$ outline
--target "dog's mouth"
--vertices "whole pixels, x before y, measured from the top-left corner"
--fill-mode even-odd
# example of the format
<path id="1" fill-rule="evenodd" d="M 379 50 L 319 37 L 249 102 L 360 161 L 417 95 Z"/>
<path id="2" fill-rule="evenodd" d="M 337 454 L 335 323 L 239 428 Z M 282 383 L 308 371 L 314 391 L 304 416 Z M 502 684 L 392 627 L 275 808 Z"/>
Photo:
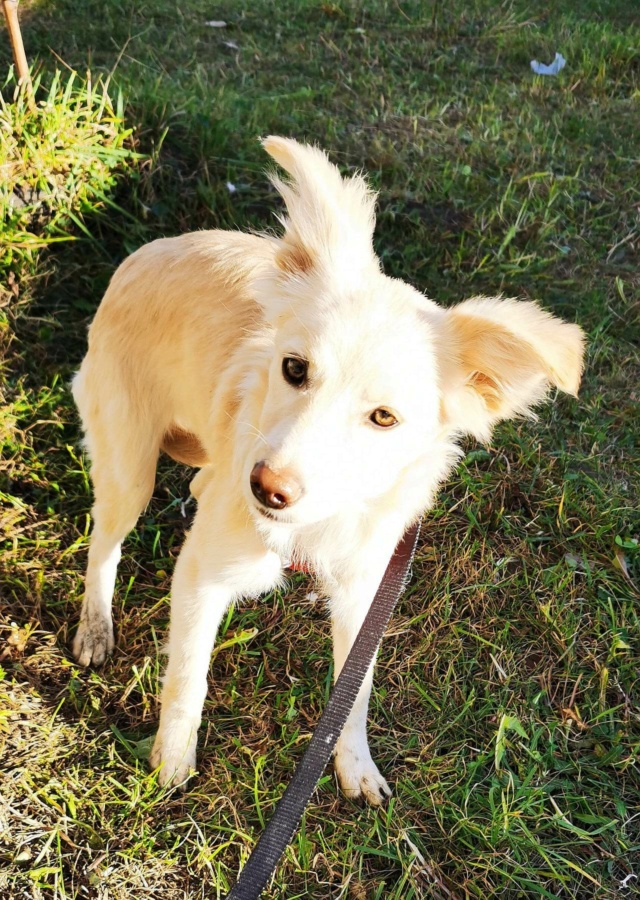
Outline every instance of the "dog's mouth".
<path id="1" fill-rule="evenodd" d="M 289 518 L 284 518 L 282 515 L 252 503 L 252 507 L 254 511 L 260 514 L 260 516 L 273 522 L 280 524 L 293 524 Z"/>

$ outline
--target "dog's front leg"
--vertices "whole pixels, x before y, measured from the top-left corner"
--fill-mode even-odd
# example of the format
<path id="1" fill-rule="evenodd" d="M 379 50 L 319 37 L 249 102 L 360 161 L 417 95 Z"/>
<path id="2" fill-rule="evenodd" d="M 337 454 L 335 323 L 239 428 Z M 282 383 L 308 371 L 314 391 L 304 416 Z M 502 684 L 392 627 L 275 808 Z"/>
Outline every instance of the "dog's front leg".
<path id="1" fill-rule="evenodd" d="M 159 728 L 150 758 L 152 768 L 161 767 L 157 778 L 161 784 L 183 782 L 195 766 L 197 734 L 207 689 L 207 675 L 212 648 L 221 619 L 233 597 L 232 591 L 223 583 L 216 583 L 215 576 L 202 570 L 203 561 L 197 558 L 197 552 L 190 535 L 177 563 L 172 586 L 171 619 L 168 648 L 169 657 L 161 697 L 161 712 Z"/>
<path id="2" fill-rule="evenodd" d="M 184 782 L 195 765 L 197 735 L 207 690 L 207 676 L 211 652 L 221 619 L 230 603 L 237 597 L 260 593 L 269 588 L 277 581 L 282 569 L 279 557 L 265 549 L 253 531 L 237 531 L 231 527 L 221 533 L 220 522 L 209 510 L 200 515 L 200 510 L 177 563 L 172 588 L 171 619 L 168 652 L 169 658 L 162 691 L 160 724 L 150 758 L 151 767 L 159 768 L 158 779 L 161 784 Z"/>
<path id="3" fill-rule="evenodd" d="M 367 712 L 372 685 L 374 664 L 372 662 L 344 728 L 337 742 L 334 754 L 334 767 L 343 791 L 349 799 L 364 798 L 369 804 L 377 806 L 391 795 L 391 790 L 372 759 L 367 738 Z M 349 579 L 341 579 L 337 587 L 333 589 L 330 603 L 331 609 L 335 679 L 339 675 L 371 604 L 385 568 L 381 563 L 386 557 L 378 551 L 375 555 L 361 558 L 362 570 L 372 566 L 372 560 L 376 560 L 373 568 Z M 395 544 L 390 543 L 389 558 Z"/>

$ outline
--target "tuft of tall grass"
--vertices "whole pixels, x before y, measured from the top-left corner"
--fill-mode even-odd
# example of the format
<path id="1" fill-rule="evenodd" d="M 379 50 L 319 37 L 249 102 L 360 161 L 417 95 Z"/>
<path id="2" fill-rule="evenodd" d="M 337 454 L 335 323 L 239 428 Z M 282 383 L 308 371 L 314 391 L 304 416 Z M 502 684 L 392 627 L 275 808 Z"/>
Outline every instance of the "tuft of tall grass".
<path id="1" fill-rule="evenodd" d="M 125 126 L 123 98 L 119 91 L 112 100 L 109 91 L 109 79 L 93 81 L 90 71 L 84 79 L 72 70 L 67 77 L 57 69 L 47 83 L 41 74 L 33 79 L 36 106 L 32 109 L 12 70 L 0 90 L 0 284 L 14 283 L 33 267 L 39 250 L 56 242 L 73 240 L 78 231 L 88 233 L 84 221 L 85 214 L 99 212 L 111 203 L 109 196 L 119 177 L 131 170 L 139 156 L 132 147 L 132 129 Z"/>

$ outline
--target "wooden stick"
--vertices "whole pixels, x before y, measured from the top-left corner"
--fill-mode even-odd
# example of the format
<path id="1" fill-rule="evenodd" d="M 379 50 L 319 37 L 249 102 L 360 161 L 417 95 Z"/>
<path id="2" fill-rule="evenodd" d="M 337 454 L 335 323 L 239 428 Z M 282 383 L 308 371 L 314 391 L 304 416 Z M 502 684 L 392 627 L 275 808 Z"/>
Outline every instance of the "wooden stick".
<path id="1" fill-rule="evenodd" d="M 18 16 L 18 0 L 2 0 L 2 3 L 5 15 L 20 85 L 23 85 L 29 99 L 30 106 L 34 108 L 33 92 L 31 79 L 20 28 Z"/>

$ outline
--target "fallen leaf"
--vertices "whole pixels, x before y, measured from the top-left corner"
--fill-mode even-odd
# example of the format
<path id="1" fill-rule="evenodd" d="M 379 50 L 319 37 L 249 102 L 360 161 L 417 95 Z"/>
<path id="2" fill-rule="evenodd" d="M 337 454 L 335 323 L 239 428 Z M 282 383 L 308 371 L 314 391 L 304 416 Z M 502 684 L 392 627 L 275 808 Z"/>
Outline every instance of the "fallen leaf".
<path id="1" fill-rule="evenodd" d="M 620 548 L 616 548 L 614 562 L 621 571 L 625 579 L 637 595 L 639 593 L 638 589 L 633 580 L 629 572 L 626 558 L 623 552 Z"/>

